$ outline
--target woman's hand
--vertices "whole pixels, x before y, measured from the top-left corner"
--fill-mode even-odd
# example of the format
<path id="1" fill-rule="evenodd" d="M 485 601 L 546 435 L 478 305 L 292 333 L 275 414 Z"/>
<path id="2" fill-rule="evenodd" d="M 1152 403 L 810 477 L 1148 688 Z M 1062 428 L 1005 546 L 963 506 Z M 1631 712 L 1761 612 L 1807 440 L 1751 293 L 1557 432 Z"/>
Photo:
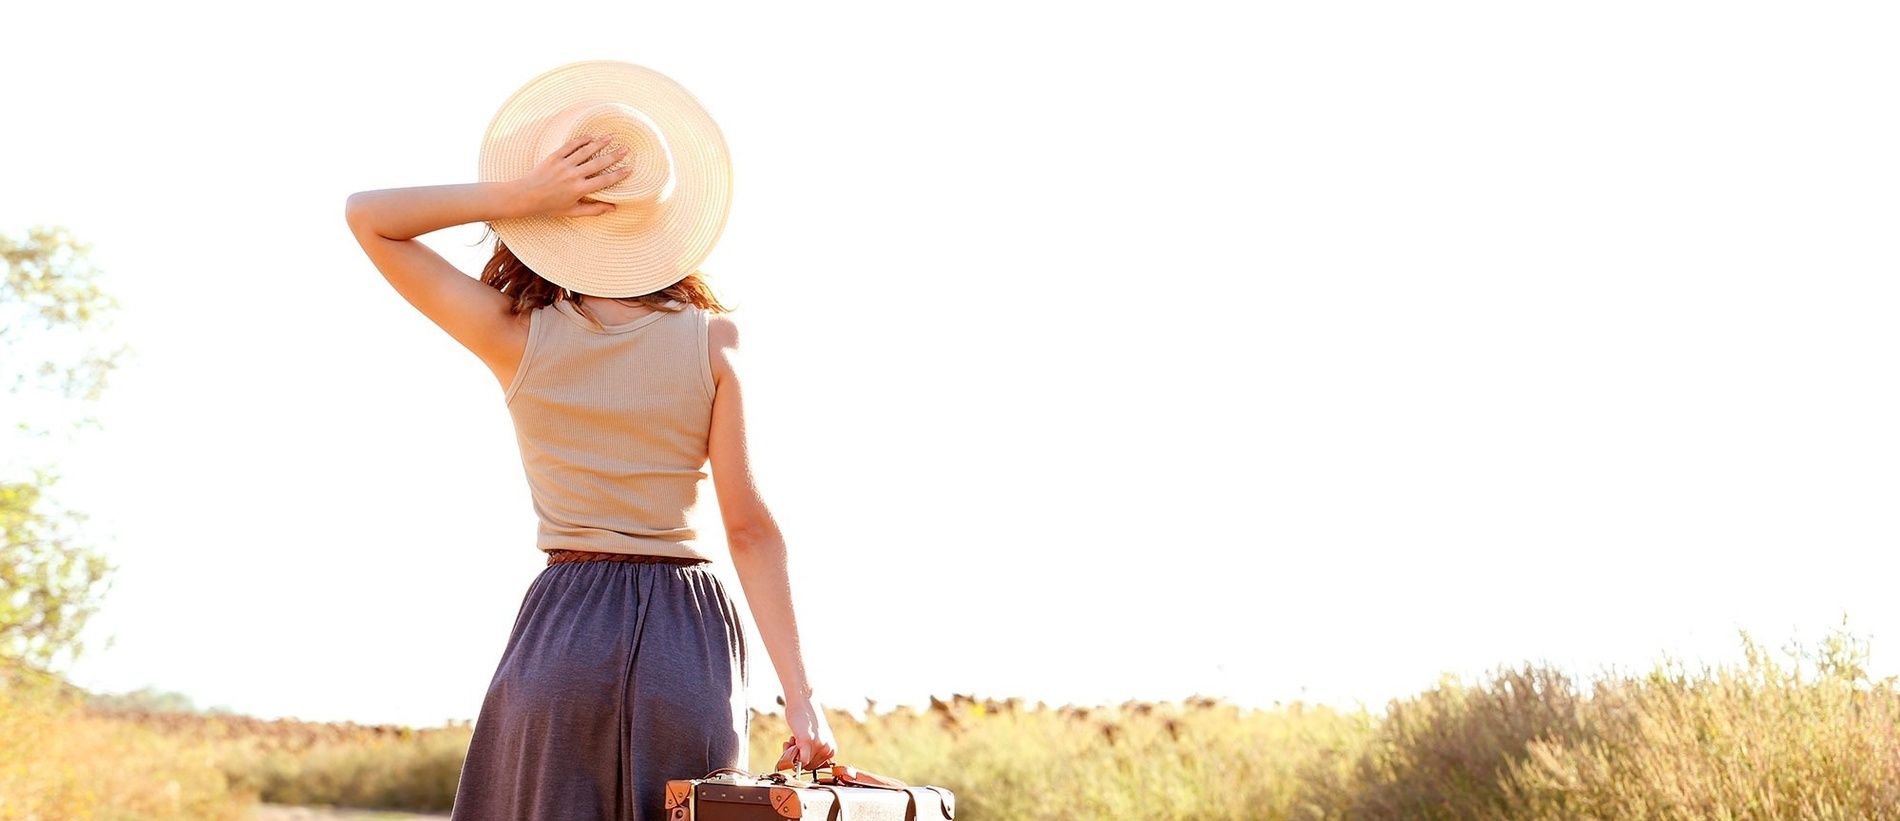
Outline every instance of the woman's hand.
<path id="1" fill-rule="evenodd" d="M 588 195 L 622 181 L 632 174 L 631 166 L 606 170 L 625 156 L 627 148 L 623 146 L 608 149 L 611 141 L 606 137 L 576 137 L 544 159 L 529 173 L 512 183 L 512 200 L 520 216 L 552 216 L 575 217 L 600 215 L 614 211 L 614 204 L 584 199 Z"/>
<path id="2" fill-rule="evenodd" d="M 821 706 L 809 697 L 788 699 L 786 706 L 786 717 L 793 734 L 784 747 L 785 755 L 781 757 L 779 769 L 787 769 L 794 765 L 808 770 L 832 762 L 836 754 L 836 743 Z"/>

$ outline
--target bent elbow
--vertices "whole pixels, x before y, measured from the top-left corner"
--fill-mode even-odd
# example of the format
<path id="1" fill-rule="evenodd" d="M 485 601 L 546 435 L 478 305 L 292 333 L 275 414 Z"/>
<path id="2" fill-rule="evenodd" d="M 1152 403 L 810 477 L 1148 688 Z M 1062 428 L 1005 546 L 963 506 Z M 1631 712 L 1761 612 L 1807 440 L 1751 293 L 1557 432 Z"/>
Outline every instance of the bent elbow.
<path id="1" fill-rule="evenodd" d="M 368 201 L 367 192 L 357 192 L 347 197 L 344 206 L 344 217 L 352 232 L 360 235 L 363 232 L 368 210 Z"/>
<path id="2" fill-rule="evenodd" d="M 344 212 L 345 220 L 353 234 L 362 242 L 366 244 L 371 240 L 397 240 L 377 224 L 379 220 L 376 191 L 365 191 L 355 193 L 346 198 Z"/>

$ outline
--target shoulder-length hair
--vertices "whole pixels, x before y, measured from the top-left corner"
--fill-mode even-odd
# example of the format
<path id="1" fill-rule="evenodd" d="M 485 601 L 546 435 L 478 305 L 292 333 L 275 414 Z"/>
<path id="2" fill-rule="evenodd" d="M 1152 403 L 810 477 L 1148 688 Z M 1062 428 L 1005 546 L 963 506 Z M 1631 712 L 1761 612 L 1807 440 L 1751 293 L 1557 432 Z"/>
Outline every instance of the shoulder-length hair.
<path id="1" fill-rule="evenodd" d="M 480 279 L 511 298 L 510 313 L 515 316 L 566 298 L 585 315 L 592 317 L 585 305 L 588 296 L 562 287 L 540 276 L 519 259 L 497 235 L 492 257 L 484 267 Z M 716 313 L 731 311 L 719 301 L 701 273 L 694 271 L 675 283 L 655 292 L 626 298 L 622 301 L 638 301 L 659 310 L 675 311 L 679 309 L 668 304 L 673 299 Z"/>

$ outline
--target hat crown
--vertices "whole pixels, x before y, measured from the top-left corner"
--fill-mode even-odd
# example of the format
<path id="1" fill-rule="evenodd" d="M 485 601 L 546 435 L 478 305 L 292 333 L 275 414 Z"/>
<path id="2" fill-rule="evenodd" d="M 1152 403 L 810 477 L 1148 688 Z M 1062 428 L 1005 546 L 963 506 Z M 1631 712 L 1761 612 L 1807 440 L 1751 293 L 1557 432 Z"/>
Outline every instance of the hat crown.
<path id="1" fill-rule="evenodd" d="M 524 178 L 577 136 L 607 136 L 611 147 L 626 147 L 629 153 L 608 161 L 631 172 L 613 185 L 587 197 L 616 204 L 606 214 L 570 217 L 550 214 L 493 220 L 489 223 L 511 251 L 541 277 L 571 291 L 599 297 L 628 297 L 656 292 L 694 272 L 714 246 L 726 222 L 732 195 L 731 161 L 721 132 L 704 107 L 677 82 L 651 69 L 625 62 L 596 60 L 567 64 L 540 75 L 517 90 L 497 111 L 483 137 L 478 167 L 482 182 L 506 182 Z"/>
<path id="2" fill-rule="evenodd" d="M 610 147 L 626 147 L 628 153 L 601 174 L 629 166 L 633 171 L 626 179 L 588 195 L 591 199 L 623 205 L 658 205 L 670 197 L 675 187 L 674 163 L 669 144 L 654 121 L 634 107 L 616 102 L 578 105 L 555 114 L 541 133 L 542 154 L 550 154 L 575 137 L 607 136 Z"/>

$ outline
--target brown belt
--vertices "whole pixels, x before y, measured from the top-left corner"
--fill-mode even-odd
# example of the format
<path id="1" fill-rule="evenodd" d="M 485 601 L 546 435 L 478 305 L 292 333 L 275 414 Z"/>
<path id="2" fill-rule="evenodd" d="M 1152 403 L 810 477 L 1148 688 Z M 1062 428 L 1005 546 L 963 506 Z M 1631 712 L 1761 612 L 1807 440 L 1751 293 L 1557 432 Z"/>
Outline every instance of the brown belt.
<path id="1" fill-rule="evenodd" d="M 605 561 L 644 564 L 666 564 L 687 566 L 707 563 L 706 559 L 638 554 L 627 554 L 569 550 L 548 550 L 548 565 L 575 562 Z"/>

